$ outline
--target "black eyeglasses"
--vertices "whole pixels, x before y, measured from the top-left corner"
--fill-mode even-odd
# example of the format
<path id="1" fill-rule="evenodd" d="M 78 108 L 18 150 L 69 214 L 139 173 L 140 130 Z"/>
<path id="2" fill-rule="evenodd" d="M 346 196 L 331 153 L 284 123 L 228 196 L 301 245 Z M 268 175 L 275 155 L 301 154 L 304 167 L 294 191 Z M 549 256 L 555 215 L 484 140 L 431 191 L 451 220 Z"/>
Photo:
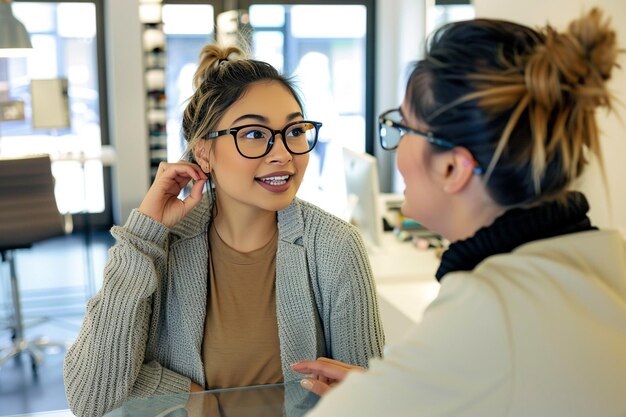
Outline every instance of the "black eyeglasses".
<path id="1" fill-rule="evenodd" d="M 451 142 L 443 139 L 436 138 L 431 132 L 423 132 L 409 127 L 399 122 L 403 118 L 399 109 L 391 109 L 381 114 L 378 119 L 379 127 L 379 137 L 382 148 L 389 151 L 394 150 L 398 147 L 401 137 L 408 133 L 414 134 L 422 137 L 432 144 L 445 149 L 451 149 L 456 146 Z"/>
<path id="2" fill-rule="evenodd" d="M 443 149 L 449 150 L 458 146 L 447 140 L 435 137 L 431 132 L 424 132 L 408 127 L 400 122 L 403 118 L 399 109 L 391 109 L 381 114 L 378 119 L 380 144 L 383 149 L 390 151 L 395 150 L 399 145 L 400 141 L 405 134 L 409 133 L 417 135 L 423 138 L 428 142 Z M 481 175 L 483 170 L 474 159 L 475 166 L 472 171 L 477 175 Z"/>
<path id="3" fill-rule="evenodd" d="M 274 145 L 276 135 L 280 134 L 287 151 L 294 155 L 301 155 L 310 152 L 316 145 L 318 138 L 319 130 L 322 126 L 322 122 L 308 121 L 293 121 L 280 130 L 275 130 L 263 125 L 253 124 L 240 126 L 208 133 L 203 139 L 213 139 L 226 134 L 231 134 L 234 140 L 238 152 L 245 158 L 254 159 L 260 158 L 268 154 Z"/>

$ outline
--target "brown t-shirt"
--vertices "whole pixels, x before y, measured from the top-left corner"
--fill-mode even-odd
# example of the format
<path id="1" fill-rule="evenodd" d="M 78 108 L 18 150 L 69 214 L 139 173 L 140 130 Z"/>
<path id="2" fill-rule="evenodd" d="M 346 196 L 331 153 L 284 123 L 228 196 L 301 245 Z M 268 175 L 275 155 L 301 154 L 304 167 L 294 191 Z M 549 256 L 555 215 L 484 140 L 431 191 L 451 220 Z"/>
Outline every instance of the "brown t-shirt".
<path id="1" fill-rule="evenodd" d="M 212 227 L 209 234 L 211 246 L 209 289 L 202 353 L 207 387 L 211 389 L 283 382 L 280 355 L 276 310 L 275 283 L 276 270 L 277 232 L 264 247 L 248 253 L 241 253 L 226 245 Z"/>

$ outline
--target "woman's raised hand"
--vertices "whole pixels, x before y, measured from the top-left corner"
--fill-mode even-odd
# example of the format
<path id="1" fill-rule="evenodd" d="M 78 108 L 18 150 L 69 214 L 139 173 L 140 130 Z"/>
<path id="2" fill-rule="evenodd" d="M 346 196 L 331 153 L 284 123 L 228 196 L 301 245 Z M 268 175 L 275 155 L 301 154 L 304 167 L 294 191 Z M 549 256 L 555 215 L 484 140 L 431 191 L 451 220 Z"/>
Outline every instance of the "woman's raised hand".
<path id="1" fill-rule="evenodd" d="M 366 370 L 359 366 L 350 365 L 336 360 L 321 357 L 313 361 L 302 361 L 291 365 L 291 368 L 297 372 L 308 375 L 301 381 L 301 385 L 306 389 L 318 395 L 322 396 L 332 389 L 335 385 L 343 380 L 351 372 L 363 372 Z"/>
<path id="2" fill-rule="evenodd" d="M 202 200 L 202 189 L 207 179 L 207 175 L 195 164 L 183 161 L 174 163 L 161 162 L 154 181 L 138 209 L 142 213 L 148 216 L 170 228 L 177 224 L 184 217 Z M 178 195 L 191 179 L 195 180 L 190 193 L 184 200 L 179 200 Z"/>

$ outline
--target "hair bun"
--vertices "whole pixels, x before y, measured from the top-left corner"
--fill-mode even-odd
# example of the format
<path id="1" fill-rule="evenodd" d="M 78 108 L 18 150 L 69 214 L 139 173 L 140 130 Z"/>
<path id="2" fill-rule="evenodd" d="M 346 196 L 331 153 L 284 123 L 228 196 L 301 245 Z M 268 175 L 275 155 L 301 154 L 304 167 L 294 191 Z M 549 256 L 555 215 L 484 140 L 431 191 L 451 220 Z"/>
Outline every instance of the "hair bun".
<path id="1" fill-rule="evenodd" d="M 208 44 L 203 47 L 200 53 L 198 67 L 193 77 L 193 85 L 196 89 L 211 75 L 212 71 L 218 70 L 222 63 L 245 58 L 245 53 L 240 48 L 232 46 L 225 47 L 215 44 Z"/>
<path id="2" fill-rule="evenodd" d="M 568 29 L 568 34 L 577 40 L 578 44 L 591 67 L 604 81 L 610 78 L 612 69 L 617 66 L 617 62 L 618 51 L 615 31 L 610 28 L 608 19 L 602 22 L 602 13 L 599 9 L 594 8 L 583 18 L 571 22 Z"/>
<path id="3" fill-rule="evenodd" d="M 610 95 L 604 83 L 610 78 L 612 69 L 617 65 L 618 51 L 615 32 L 610 28 L 608 20 L 603 21 L 602 11 L 595 8 L 584 16 L 571 22 L 566 32 L 560 33 L 550 26 L 546 26 L 543 30 L 544 41 L 537 46 L 528 61 L 525 73 L 526 85 L 534 102 L 548 109 L 564 102 L 569 95 L 577 105 L 588 109 L 603 105 L 610 106 Z"/>

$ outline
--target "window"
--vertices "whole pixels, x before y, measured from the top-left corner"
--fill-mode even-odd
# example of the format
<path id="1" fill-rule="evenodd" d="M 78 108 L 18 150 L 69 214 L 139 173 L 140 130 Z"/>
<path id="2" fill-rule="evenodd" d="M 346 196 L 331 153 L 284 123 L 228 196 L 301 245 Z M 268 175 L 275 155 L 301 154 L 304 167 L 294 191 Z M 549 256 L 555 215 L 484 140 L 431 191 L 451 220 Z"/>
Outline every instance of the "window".
<path id="1" fill-rule="evenodd" d="M 450 0 L 446 1 L 440 0 L 436 0 L 428 14 L 427 29 L 427 34 L 447 23 L 452 22 L 473 19 L 475 16 L 475 10 L 470 1 L 464 0 Z"/>
<path id="2" fill-rule="evenodd" d="M 105 211 L 104 184 L 102 162 L 98 159 L 84 159 L 91 156 L 100 154 L 102 141 L 100 123 L 100 99 L 96 31 L 96 3 L 89 2 L 12 2 L 13 13 L 25 26 L 31 37 L 33 50 L 28 57 L 0 59 L 0 82 L 6 82 L 9 99 L 23 101 L 25 105 L 25 120 L 1 122 L 0 156 L 17 156 L 36 153 L 49 153 L 53 160 L 53 173 L 57 181 L 56 194 L 60 211 L 73 213 L 84 212 L 101 212 Z M 68 79 L 67 93 L 69 101 L 70 127 L 57 129 L 35 129 L 32 124 L 33 110 L 31 97 L 31 80 Z"/>

